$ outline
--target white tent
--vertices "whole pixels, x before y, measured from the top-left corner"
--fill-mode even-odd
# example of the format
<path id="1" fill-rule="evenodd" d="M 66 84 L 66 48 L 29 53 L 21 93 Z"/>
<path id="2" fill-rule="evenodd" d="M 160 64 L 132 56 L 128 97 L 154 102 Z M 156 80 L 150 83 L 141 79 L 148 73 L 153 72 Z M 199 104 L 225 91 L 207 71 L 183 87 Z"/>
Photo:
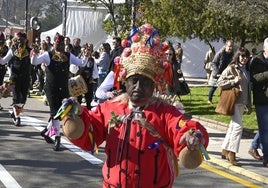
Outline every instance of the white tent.
<path id="1" fill-rule="evenodd" d="M 102 42 L 106 41 L 107 37 L 107 36 L 102 28 L 102 22 L 105 17 L 107 14 L 107 10 L 103 8 L 99 8 L 95 9 L 91 7 L 85 6 L 69 6 L 68 4 L 67 9 L 66 32 L 66 36 L 70 37 L 71 41 L 72 40 L 77 37 L 81 39 L 81 44 L 89 43 L 93 43 L 95 47 L 96 46 L 99 46 L 101 42 Z M 51 30 L 44 32 L 42 32 L 40 37 L 42 41 L 43 40 L 44 40 L 46 36 L 51 36 L 52 40 L 57 32 L 61 34 L 62 34 L 62 24 Z"/>
<path id="2" fill-rule="evenodd" d="M 53 41 L 53 38 L 57 32 L 61 34 L 62 34 L 62 24 L 60 24 L 60 25 L 48 31 L 44 32 L 43 31 L 40 35 L 41 40 L 46 40 L 44 39 L 48 36 L 50 36 Z"/>
<path id="3" fill-rule="evenodd" d="M 174 45 L 175 50 L 176 49 L 176 45 L 179 41 L 180 42 L 183 49 L 183 60 L 181 68 L 185 77 L 187 77 L 206 78 L 206 73 L 203 67 L 204 60 L 206 52 L 209 50 L 209 45 L 206 44 L 198 39 L 194 39 L 188 40 L 184 42 L 180 41 L 180 39 L 176 38 L 169 38 L 170 42 L 171 40 Z M 224 46 L 224 42 L 213 42 L 212 44 L 215 48 L 216 53 L 220 49 Z"/>

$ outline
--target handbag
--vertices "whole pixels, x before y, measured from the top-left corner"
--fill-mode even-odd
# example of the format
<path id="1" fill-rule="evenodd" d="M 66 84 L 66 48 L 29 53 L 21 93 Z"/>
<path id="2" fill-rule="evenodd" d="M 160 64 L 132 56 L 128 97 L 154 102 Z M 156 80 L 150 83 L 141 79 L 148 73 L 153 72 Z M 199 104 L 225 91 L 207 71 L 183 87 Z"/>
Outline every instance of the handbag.
<path id="1" fill-rule="evenodd" d="M 220 114 L 225 115 L 231 116 L 234 115 L 234 108 L 236 100 L 240 93 L 241 92 L 239 88 L 235 87 L 233 87 L 229 89 L 221 89 L 220 92 L 220 97 L 217 105 L 215 111 L 216 112 Z"/>
<path id="2" fill-rule="evenodd" d="M 232 88 L 224 89 L 220 88 L 220 97 L 217 105 L 215 111 L 216 112 L 220 114 L 225 115 L 231 116 L 234 115 L 234 111 L 235 103 L 237 98 L 240 94 L 241 91 L 240 90 L 238 87 L 230 87 Z M 236 75 L 237 75 L 233 69 L 232 70 L 235 76 Z"/>
<path id="3" fill-rule="evenodd" d="M 182 76 L 183 80 L 179 80 L 178 83 L 177 88 L 178 86 L 177 95 L 181 96 L 179 95 L 186 95 L 190 93 L 190 89 L 188 85 L 185 80 L 184 76 Z"/>

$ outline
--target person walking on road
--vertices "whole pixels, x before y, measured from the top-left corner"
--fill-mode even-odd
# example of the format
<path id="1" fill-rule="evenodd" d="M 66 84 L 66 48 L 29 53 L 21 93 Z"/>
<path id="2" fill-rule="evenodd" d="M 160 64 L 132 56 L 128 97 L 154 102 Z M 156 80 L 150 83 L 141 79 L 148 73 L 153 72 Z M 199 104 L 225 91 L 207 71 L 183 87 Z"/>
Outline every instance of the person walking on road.
<path id="1" fill-rule="evenodd" d="M 238 164 L 236 158 L 236 153 L 238 153 L 243 130 L 242 117 L 246 108 L 247 110 L 247 114 L 251 114 L 252 110 L 251 95 L 251 85 L 250 81 L 249 68 L 250 52 L 245 48 L 239 48 L 230 64 L 227 67 L 222 73 L 217 82 L 218 86 L 223 89 L 227 89 L 235 86 L 236 87 L 240 88 L 240 94 L 237 98 L 235 104 L 234 111 L 234 115 L 231 116 L 231 120 L 228 127 L 224 140 L 222 144 L 222 158 L 229 160 L 231 164 L 237 166 Z"/>
<path id="2" fill-rule="evenodd" d="M 259 149 L 263 150 L 262 149 L 262 145 L 260 144 L 259 131 L 257 131 L 252 141 L 250 148 L 249 148 L 248 152 L 251 156 L 257 160 L 262 160 L 263 158 L 263 156 L 261 156 L 258 150 Z M 251 53 L 251 59 L 250 61 L 251 63 L 254 58 L 258 53 L 256 48 L 252 48 Z"/>
<path id="3" fill-rule="evenodd" d="M 200 144 L 206 147 L 208 143 L 208 134 L 204 127 L 196 121 L 190 120 L 186 120 L 182 113 L 174 106 L 167 103 L 157 97 L 153 97 L 155 83 L 158 82 L 163 69 L 162 60 L 164 53 L 164 49 L 162 52 L 161 41 L 156 31 L 150 24 L 145 24 L 135 31 L 133 43 L 132 53 L 124 53 L 126 56 L 121 59 L 120 63 L 121 71 L 119 78 L 125 81 L 126 93 L 98 105 L 95 111 L 90 111 L 85 108 L 81 109 L 78 118 L 83 120 L 79 123 L 70 123 L 70 115 L 62 119 L 65 124 L 63 127 L 63 131 L 67 137 L 76 145 L 88 151 L 96 150 L 96 146 L 106 141 L 105 150 L 107 158 L 103 166 L 103 187 L 118 187 L 122 188 L 133 187 L 145 188 L 154 187 L 164 187 L 169 188 L 173 187 L 174 178 L 177 174 L 178 161 L 177 156 L 183 155 L 183 151 L 188 152 L 188 156 L 181 157 L 181 162 L 186 161 L 190 164 L 197 162 L 202 157 L 196 148 Z M 153 43 L 155 44 L 149 44 L 149 37 Z"/>
<path id="4" fill-rule="evenodd" d="M 225 43 L 225 45 L 221 50 L 217 52 L 212 62 L 211 63 L 211 73 L 210 78 L 208 83 L 211 87 L 209 91 L 208 98 L 208 104 L 213 104 L 213 101 L 212 103 L 213 96 L 217 88 L 217 81 L 223 71 L 228 65 L 231 61 L 233 57 L 233 49 L 234 45 L 233 41 L 229 40 Z"/>
<path id="5" fill-rule="evenodd" d="M 252 86 L 253 94 L 253 103 L 255 106 L 258 125 L 260 140 L 260 144 L 262 145 L 263 161 L 263 165 L 264 167 L 268 167 L 268 116 L 268 39 L 267 37 L 264 41 L 263 48 L 263 53 L 259 53 L 258 55 L 254 57 L 251 63 L 250 70 L 251 79 L 253 87 Z"/>
<path id="6" fill-rule="evenodd" d="M 3 58 L 7 53 L 9 49 L 7 45 L 6 47 L 5 41 L 6 41 L 4 33 L 0 31 L 0 58 Z M 4 85 L 3 84 L 5 75 L 7 70 L 7 66 L 5 65 L 0 65 L 0 86 Z M 0 110 L 4 109 L 3 108 L 0 103 Z M 1 93 L 0 95 L 0 100 L 1 98 Z"/>
<path id="7" fill-rule="evenodd" d="M 13 38 L 14 43 L 6 55 L 6 56 L 0 59 L 0 64 L 4 65 L 8 63 L 10 64 L 11 70 L 11 74 L 9 80 L 9 84 L 14 86 L 13 87 L 13 100 L 12 105 L 13 109 L 11 113 L 11 117 L 16 127 L 21 125 L 20 115 L 26 102 L 28 93 L 30 86 L 31 67 L 30 58 L 30 54 L 31 48 L 28 47 L 27 42 L 27 35 L 24 33 L 20 32 L 18 33 L 17 33 L 14 39 Z"/>
<path id="8" fill-rule="evenodd" d="M 211 62 L 213 61 L 215 54 L 215 50 L 214 46 L 211 46 L 210 48 L 206 53 L 204 61 L 204 68 L 206 72 L 207 78 L 207 80 L 208 82 L 211 74 Z"/>
<path id="9" fill-rule="evenodd" d="M 251 144 L 251 146 L 248 152 L 251 156 L 257 160 L 262 160 L 263 158 L 264 157 L 260 155 L 258 151 L 258 149 L 261 149 L 262 151 L 262 145 L 260 144 L 259 131 L 255 134 L 255 135 Z"/>
<path id="10" fill-rule="evenodd" d="M 58 151 L 60 146 L 60 123 L 59 119 L 53 119 L 61 105 L 63 99 L 69 97 L 68 83 L 69 77 L 69 72 L 70 64 L 74 64 L 78 66 L 85 66 L 86 62 L 84 58 L 82 62 L 82 60 L 70 53 L 64 51 L 65 49 L 64 41 L 64 37 L 57 32 L 54 39 L 54 46 L 52 51 L 48 52 L 47 51 L 37 57 L 38 52 L 33 51 L 31 59 L 31 63 L 34 65 L 38 65 L 44 62 L 45 66 L 46 78 L 44 88 L 45 94 L 46 94 L 50 110 L 50 116 L 48 126 L 41 132 L 41 136 L 43 136 L 48 143 L 55 143 L 53 150 Z M 51 138 L 51 136 L 55 136 L 55 142 Z"/>

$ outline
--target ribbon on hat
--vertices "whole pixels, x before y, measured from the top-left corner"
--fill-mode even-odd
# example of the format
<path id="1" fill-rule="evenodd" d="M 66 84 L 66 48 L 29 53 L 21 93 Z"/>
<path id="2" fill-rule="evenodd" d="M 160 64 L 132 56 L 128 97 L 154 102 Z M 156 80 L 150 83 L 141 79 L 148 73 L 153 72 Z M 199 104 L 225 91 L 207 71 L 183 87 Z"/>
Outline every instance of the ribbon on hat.
<path id="1" fill-rule="evenodd" d="M 147 40 L 146 39 L 146 44 L 150 43 L 149 44 L 151 48 L 154 48 L 154 40 L 153 40 L 155 36 L 155 35 L 159 34 L 158 30 L 154 30 Z"/>

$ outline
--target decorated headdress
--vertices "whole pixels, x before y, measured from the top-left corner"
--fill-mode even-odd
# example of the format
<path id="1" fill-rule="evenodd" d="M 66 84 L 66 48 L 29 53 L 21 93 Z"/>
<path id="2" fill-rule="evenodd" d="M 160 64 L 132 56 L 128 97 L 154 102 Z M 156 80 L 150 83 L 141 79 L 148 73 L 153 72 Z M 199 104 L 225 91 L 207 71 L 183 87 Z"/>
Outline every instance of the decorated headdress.
<path id="1" fill-rule="evenodd" d="M 120 81 L 122 81 L 133 75 L 137 74 L 146 76 L 152 80 L 157 83 L 157 82 L 161 81 L 163 74 L 165 70 L 163 65 L 164 53 L 168 48 L 168 43 L 162 43 L 159 34 L 157 30 L 153 28 L 153 26 L 149 24 L 144 24 L 138 28 L 134 26 L 132 29 L 130 34 L 127 39 L 123 40 L 122 44 L 125 48 L 120 58 L 114 60 L 120 62 L 114 62 L 119 64 L 120 70 L 115 70 L 115 72 L 119 71 L 118 77 Z"/>
<path id="2" fill-rule="evenodd" d="M 64 36 L 63 36 L 58 33 L 57 32 L 54 38 L 54 42 L 57 44 L 64 44 Z"/>

